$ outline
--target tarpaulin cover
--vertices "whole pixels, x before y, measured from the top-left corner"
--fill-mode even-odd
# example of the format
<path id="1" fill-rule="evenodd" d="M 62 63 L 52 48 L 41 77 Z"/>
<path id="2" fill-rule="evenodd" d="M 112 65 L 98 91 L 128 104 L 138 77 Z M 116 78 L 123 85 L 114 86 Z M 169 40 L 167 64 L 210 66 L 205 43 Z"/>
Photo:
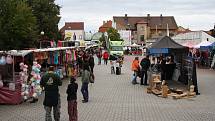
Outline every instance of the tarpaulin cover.
<path id="1" fill-rule="evenodd" d="M 164 53 L 168 53 L 168 49 L 166 48 L 151 48 L 149 49 L 150 53 L 151 54 Z"/>
<path id="2" fill-rule="evenodd" d="M 188 48 L 177 43 L 169 37 L 167 36 L 163 36 L 165 37 L 160 38 L 157 42 L 152 44 L 149 48 L 149 50 L 150 54 L 163 53 L 170 53 L 170 51 L 174 51 L 183 52 Z"/>
<path id="3" fill-rule="evenodd" d="M 9 89 L 8 87 L 4 87 L 0 88 L 0 104 L 20 104 L 22 102 L 21 89 L 21 84 L 19 83 L 20 84 L 16 84 L 16 86 L 15 91 L 13 91 L 9 90 Z"/>
<path id="4" fill-rule="evenodd" d="M 150 47 L 151 48 L 163 48 L 178 49 L 180 48 L 183 49 L 187 47 L 181 45 L 177 43 L 169 37 L 167 36 L 163 36 L 165 37 L 160 38 L 157 42 L 152 44 Z"/>
<path id="5" fill-rule="evenodd" d="M 212 49 L 215 47 L 215 42 L 213 42 L 213 43 L 207 46 L 200 46 L 200 50 L 204 51 Z"/>
<path id="6" fill-rule="evenodd" d="M 200 46 L 208 46 L 212 44 L 212 42 L 207 41 L 203 41 L 197 45 L 193 46 L 196 48 L 200 48 Z"/>

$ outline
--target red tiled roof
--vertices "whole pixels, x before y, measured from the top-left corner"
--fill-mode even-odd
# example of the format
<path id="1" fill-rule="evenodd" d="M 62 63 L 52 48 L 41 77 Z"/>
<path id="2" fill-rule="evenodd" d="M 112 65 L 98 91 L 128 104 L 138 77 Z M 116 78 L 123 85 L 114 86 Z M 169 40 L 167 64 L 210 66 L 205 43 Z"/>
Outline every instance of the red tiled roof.
<path id="1" fill-rule="evenodd" d="M 167 25 L 168 23 L 168 28 L 171 29 L 176 29 L 178 28 L 175 20 L 173 16 L 151 16 L 145 17 L 147 16 L 143 17 L 132 17 L 126 16 L 128 17 L 122 16 L 113 16 L 114 22 L 116 22 L 116 24 L 121 24 L 119 25 L 128 26 L 125 24 L 129 24 L 131 28 L 131 29 L 135 29 L 135 25 L 139 22 L 141 22 L 142 24 L 143 21 L 148 23 L 148 26 L 152 29 L 156 29 L 156 25 L 157 27 L 157 29 L 167 29 Z"/>
<path id="2" fill-rule="evenodd" d="M 63 26 L 60 30 L 60 32 L 65 32 L 65 30 L 84 30 L 84 22 L 67 22 L 66 21 L 65 26 Z"/>
<path id="3" fill-rule="evenodd" d="M 104 23 L 103 24 L 103 25 L 99 27 L 99 32 L 106 32 L 108 28 L 111 28 L 112 26 L 112 21 L 110 20 Z"/>
<path id="4" fill-rule="evenodd" d="M 144 24 L 148 23 L 144 20 L 140 20 L 142 21 L 138 21 L 137 24 Z"/>

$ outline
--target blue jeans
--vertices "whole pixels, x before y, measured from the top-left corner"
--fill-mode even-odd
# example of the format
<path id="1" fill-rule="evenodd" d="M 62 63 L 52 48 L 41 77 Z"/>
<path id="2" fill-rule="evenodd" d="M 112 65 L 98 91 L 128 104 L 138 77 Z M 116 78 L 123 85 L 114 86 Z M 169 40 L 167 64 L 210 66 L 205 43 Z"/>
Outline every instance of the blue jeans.
<path id="1" fill-rule="evenodd" d="M 83 96 L 83 99 L 86 101 L 88 101 L 89 96 L 88 91 L 88 84 L 90 83 L 82 83 L 81 91 Z"/>
<path id="2" fill-rule="evenodd" d="M 147 76 L 147 70 L 142 70 L 141 73 L 141 85 L 147 85 L 147 78 L 148 74 Z M 143 78 L 145 78 L 144 80 L 144 84 L 143 82 Z"/>
<path id="3" fill-rule="evenodd" d="M 137 80 L 137 71 L 134 71 L 134 73 L 132 79 L 132 84 L 136 84 L 137 83 L 136 78 Z"/>

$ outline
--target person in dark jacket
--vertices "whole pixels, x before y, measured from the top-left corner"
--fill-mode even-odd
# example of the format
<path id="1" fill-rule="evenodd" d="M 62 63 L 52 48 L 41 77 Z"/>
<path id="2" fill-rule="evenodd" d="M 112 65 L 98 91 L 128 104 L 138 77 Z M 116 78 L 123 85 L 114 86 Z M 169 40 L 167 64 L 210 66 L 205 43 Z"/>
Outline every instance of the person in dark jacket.
<path id="1" fill-rule="evenodd" d="M 166 80 L 166 67 L 165 69 L 166 62 L 165 58 L 162 56 L 160 56 L 160 65 L 161 77 L 161 81 Z"/>
<path id="2" fill-rule="evenodd" d="M 140 63 L 141 67 L 141 83 L 139 84 L 143 85 L 147 85 L 147 72 L 150 66 L 150 64 L 149 55 L 146 56 L 146 57 L 142 59 Z M 145 79 L 143 84 L 143 79 L 145 75 Z"/>
<path id="3" fill-rule="evenodd" d="M 83 60 L 81 56 L 82 55 L 78 55 L 77 57 L 78 71 L 78 76 L 81 76 L 81 73 L 83 69 Z"/>
<path id="4" fill-rule="evenodd" d="M 82 80 L 81 78 L 82 84 L 81 90 L 83 97 L 82 103 L 83 102 L 84 103 L 88 102 L 89 97 L 88 86 L 90 79 L 90 72 L 88 63 L 85 63 L 83 67 Z"/>
<path id="5" fill-rule="evenodd" d="M 78 119 L 77 103 L 77 94 L 78 84 L 75 82 L 76 80 L 73 76 L 70 80 L 70 84 L 69 84 L 66 92 L 67 94 L 68 107 L 69 121 L 77 121 Z"/>
<path id="6" fill-rule="evenodd" d="M 93 74 L 93 70 L 95 65 L 94 58 L 92 54 L 88 55 L 90 56 L 89 59 L 89 65 L 91 70 L 90 70 Z"/>
<path id="7" fill-rule="evenodd" d="M 40 84 L 42 88 L 43 87 L 45 91 L 45 96 L 43 104 L 46 112 L 46 116 L 45 119 L 46 121 L 50 121 L 52 120 L 51 116 L 52 106 L 53 108 L 53 112 L 55 121 L 60 121 L 60 96 L 58 86 L 61 86 L 62 84 L 62 82 L 59 76 L 55 73 L 54 72 L 54 67 L 52 66 L 49 67 L 49 72 L 42 76 Z"/>

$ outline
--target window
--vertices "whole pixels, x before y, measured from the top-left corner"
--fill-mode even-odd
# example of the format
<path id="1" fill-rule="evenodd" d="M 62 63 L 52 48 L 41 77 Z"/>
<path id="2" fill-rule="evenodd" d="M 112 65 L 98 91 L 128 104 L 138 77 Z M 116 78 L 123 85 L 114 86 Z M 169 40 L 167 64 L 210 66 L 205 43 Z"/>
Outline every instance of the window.
<path id="1" fill-rule="evenodd" d="M 144 41 L 144 35 L 140 35 L 140 41 Z"/>
<path id="2" fill-rule="evenodd" d="M 111 51 L 123 51 L 123 47 L 121 46 L 112 46 L 111 49 Z"/>
<path id="3" fill-rule="evenodd" d="M 82 35 L 79 35 L 79 39 L 82 40 Z"/>
<path id="4" fill-rule="evenodd" d="M 144 31 L 144 27 L 142 25 L 140 29 L 142 30 L 140 31 Z"/>

